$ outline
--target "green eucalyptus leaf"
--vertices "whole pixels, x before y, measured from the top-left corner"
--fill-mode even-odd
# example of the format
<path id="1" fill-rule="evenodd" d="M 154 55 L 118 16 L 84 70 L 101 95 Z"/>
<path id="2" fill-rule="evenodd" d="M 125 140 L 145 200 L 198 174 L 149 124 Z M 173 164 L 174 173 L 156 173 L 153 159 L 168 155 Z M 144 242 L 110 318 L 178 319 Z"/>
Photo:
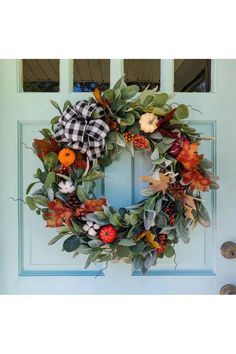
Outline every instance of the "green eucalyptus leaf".
<path id="1" fill-rule="evenodd" d="M 73 107 L 72 103 L 68 100 L 64 103 L 63 110 L 64 112 L 68 107 L 73 108 Z"/>
<path id="2" fill-rule="evenodd" d="M 142 256 L 140 255 L 138 255 L 134 257 L 132 262 L 135 270 L 140 270 L 142 268 L 143 264 L 144 261 Z"/>
<path id="3" fill-rule="evenodd" d="M 128 247 L 136 245 L 136 242 L 132 241 L 134 240 L 128 239 L 121 239 L 123 240 L 119 241 L 119 245 L 126 246 Z"/>
<path id="4" fill-rule="evenodd" d="M 26 190 L 26 194 L 29 194 L 30 191 L 35 184 L 40 183 L 38 182 L 34 182 L 32 183 L 28 186 Z"/>
<path id="5" fill-rule="evenodd" d="M 125 117 L 122 118 L 120 122 L 120 125 L 124 127 L 128 126 L 132 126 L 135 122 L 135 118 L 133 114 L 131 112 L 127 112 L 129 113 L 126 113 Z"/>
<path id="6" fill-rule="evenodd" d="M 175 118 L 180 119 L 186 119 L 189 115 L 189 110 L 187 106 L 183 104 L 182 104 L 178 106 L 174 114 Z"/>
<path id="7" fill-rule="evenodd" d="M 127 86 L 124 80 L 125 75 L 123 75 L 115 84 L 113 87 L 113 90 L 120 89 L 125 88 L 123 87 L 127 87 Z"/>
<path id="8" fill-rule="evenodd" d="M 154 210 L 156 202 L 156 196 L 157 198 L 156 194 L 155 196 L 148 198 L 145 204 L 144 205 L 144 210 L 146 211 L 150 211 Z"/>
<path id="9" fill-rule="evenodd" d="M 168 218 L 166 214 L 164 212 L 160 211 L 159 212 L 157 215 L 156 222 L 156 226 L 162 228 L 166 227 L 168 224 Z"/>
<path id="10" fill-rule="evenodd" d="M 144 226 L 146 230 L 151 230 L 149 229 L 155 225 L 155 223 L 156 211 L 152 210 L 153 211 L 148 210 L 146 211 L 144 211 Z"/>
<path id="11" fill-rule="evenodd" d="M 104 91 L 102 97 L 104 100 L 108 100 L 110 102 L 114 100 L 115 98 L 115 90 L 113 89 L 108 89 Z"/>
<path id="12" fill-rule="evenodd" d="M 33 196 L 32 197 L 32 198 L 35 204 L 43 206 L 48 206 L 48 202 L 49 202 L 48 198 L 45 197 L 40 195 L 35 195 Z"/>
<path id="13" fill-rule="evenodd" d="M 115 213 L 111 215 L 109 219 L 110 223 L 115 226 L 123 226 L 122 220 L 119 213 Z"/>
<path id="14" fill-rule="evenodd" d="M 89 198 L 88 194 L 83 187 L 79 185 L 77 188 L 77 195 L 79 199 L 82 203 Z"/>
<path id="15" fill-rule="evenodd" d="M 211 169 L 214 165 L 214 164 L 213 162 L 209 160 L 204 158 L 200 163 L 200 166 L 203 168 L 207 169 Z"/>
<path id="16" fill-rule="evenodd" d="M 130 216 L 130 222 L 132 226 L 136 225 L 138 222 L 138 218 L 137 214 L 133 213 L 131 213 Z"/>
<path id="17" fill-rule="evenodd" d="M 51 104 L 57 109 L 59 109 L 57 110 L 61 113 L 59 114 L 62 114 L 62 112 L 57 102 L 53 100 L 50 100 Z"/>
<path id="18" fill-rule="evenodd" d="M 176 226 L 177 234 L 179 238 L 181 238 L 184 243 L 189 243 L 190 240 L 189 235 L 189 229 L 187 228 L 186 227 L 184 223 L 184 219 L 181 217 L 180 217 L 178 222 Z"/>
<path id="19" fill-rule="evenodd" d="M 101 240 L 95 239 L 97 240 L 90 240 L 88 243 L 89 247 L 94 248 L 98 248 L 102 245 L 104 244 Z"/>
<path id="20" fill-rule="evenodd" d="M 143 107 L 146 108 L 153 103 L 153 95 L 147 95 L 144 100 L 143 103 Z"/>
<path id="21" fill-rule="evenodd" d="M 56 179 L 56 176 L 54 172 L 49 172 L 44 183 L 45 187 L 47 188 L 51 186 L 51 184 L 55 183 Z"/>
<path id="22" fill-rule="evenodd" d="M 154 263 L 156 260 L 157 254 L 153 252 L 154 253 L 148 253 L 144 261 L 144 265 L 145 269 L 149 269 Z"/>
<path id="23" fill-rule="evenodd" d="M 47 167 L 49 171 L 57 166 L 58 162 L 58 158 L 56 153 L 54 152 L 49 152 L 44 158 L 44 162 Z"/>
<path id="24" fill-rule="evenodd" d="M 164 252 L 165 256 L 169 258 L 174 256 L 175 255 L 175 251 L 173 247 L 172 246 L 168 244 L 166 247 Z"/>
<path id="25" fill-rule="evenodd" d="M 53 125 L 57 124 L 59 120 L 61 117 L 62 116 L 55 116 L 55 117 L 51 119 L 51 124 Z"/>
<path id="26" fill-rule="evenodd" d="M 34 201 L 32 197 L 28 196 L 27 196 L 25 200 L 26 203 L 31 210 L 35 210 L 37 207 L 37 206 Z"/>
<path id="27" fill-rule="evenodd" d="M 91 249 L 91 248 L 84 244 L 80 244 L 79 248 L 77 249 L 80 254 L 86 255 L 90 254 L 92 250 Z"/>
<path id="28" fill-rule="evenodd" d="M 139 241 L 135 246 L 131 247 L 131 251 L 136 254 L 140 254 L 142 253 L 144 249 L 147 245 L 145 242 L 141 241 Z"/>
<path id="29" fill-rule="evenodd" d="M 106 177 L 105 176 L 104 172 L 95 170 L 93 170 L 90 172 L 85 176 L 81 178 L 84 181 L 93 181 L 99 179 Z"/>
<path id="30" fill-rule="evenodd" d="M 204 203 L 198 202 L 197 205 L 198 206 L 197 209 L 198 220 L 202 226 L 206 227 L 210 227 L 210 218 L 209 214 L 207 210 L 203 204 Z"/>
<path id="31" fill-rule="evenodd" d="M 126 142 L 123 135 L 121 133 L 117 133 L 116 136 L 116 144 L 122 147 L 125 147 L 126 146 Z"/>
<path id="32" fill-rule="evenodd" d="M 80 244 L 80 240 L 78 236 L 74 235 L 71 236 L 64 241 L 63 246 L 63 250 L 65 250 L 67 252 L 72 252 L 78 249 L 78 248 Z"/>
<path id="33" fill-rule="evenodd" d="M 158 93 L 160 94 L 155 94 L 153 102 L 154 106 L 158 106 L 161 107 L 165 105 L 168 99 L 168 94 L 164 93 Z"/>
<path id="34" fill-rule="evenodd" d="M 133 125 L 128 127 L 127 130 L 132 134 L 137 134 L 139 133 L 141 129 L 140 127 L 140 123 L 137 121 L 135 121 Z"/>
<path id="35" fill-rule="evenodd" d="M 130 99 L 134 97 L 139 91 L 139 87 L 136 85 L 131 85 L 126 87 L 121 90 L 121 95 L 123 99 Z"/>
<path id="36" fill-rule="evenodd" d="M 151 156 L 151 160 L 157 160 L 159 157 L 159 150 L 157 146 L 152 153 Z"/>

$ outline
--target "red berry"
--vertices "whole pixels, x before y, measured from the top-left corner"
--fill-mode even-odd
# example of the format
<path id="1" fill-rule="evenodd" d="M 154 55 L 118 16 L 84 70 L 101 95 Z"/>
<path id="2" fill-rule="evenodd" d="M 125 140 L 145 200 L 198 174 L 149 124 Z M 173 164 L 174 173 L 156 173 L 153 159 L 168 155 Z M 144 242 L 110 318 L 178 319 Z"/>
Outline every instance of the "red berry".
<path id="1" fill-rule="evenodd" d="M 102 227 L 101 227 L 99 231 L 99 238 L 105 243 L 112 243 L 117 237 L 117 229 L 111 225 L 107 225 Z"/>

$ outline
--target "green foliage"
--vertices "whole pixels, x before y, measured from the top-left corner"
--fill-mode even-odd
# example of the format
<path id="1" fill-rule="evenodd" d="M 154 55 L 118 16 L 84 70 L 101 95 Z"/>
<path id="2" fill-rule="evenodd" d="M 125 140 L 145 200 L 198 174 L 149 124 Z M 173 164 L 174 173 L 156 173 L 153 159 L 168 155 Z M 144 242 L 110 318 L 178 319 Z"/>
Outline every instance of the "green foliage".
<path id="1" fill-rule="evenodd" d="M 53 100 L 50 100 L 51 103 L 60 113 L 62 116 L 62 112 L 57 102 Z"/>
<path id="2" fill-rule="evenodd" d="M 44 158 L 44 163 L 48 171 L 49 171 L 57 166 L 58 162 L 58 158 L 56 153 L 54 152 L 49 152 Z"/>
<path id="3" fill-rule="evenodd" d="M 46 188 L 50 187 L 54 182 L 55 184 L 56 178 L 56 176 L 54 172 L 49 172 L 44 183 L 44 184 Z"/>
<path id="4" fill-rule="evenodd" d="M 189 242 L 190 228 L 198 222 L 207 228 L 211 225 L 209 215 L 201 200 L 201 193 L 187 186 L 183 186 L 184 194 L 193 196 L 196 209 L 192 210 L 194 222 L 187 216 L 184 201 L 173 193 L 170 185 L 175 186 L 175 178 L 178 188 L 184 169 L 179 160 L 171 155 L 170 148 L 176 140 L 174 133 L 187 137 L 191 143 L 201 141 L 201 134 L 187 124 L 189 110 L 187 105 L 181 104 L 177 107 L 173 116 L 167 114 L 173 109 L 167 103 L 169 98 L 168 94 L 156 92 L 157 88 L 151 90 L 147 88 L 137 96 L 139 89 L 136 85 L 127 86 L 123 76 L 115 85 L 102 93 L 102 98 L 108 103 L 104 108 L 106 115 L 102 119 L 106 120 L 111 128 L 104 141 L 106 155 L 88 163 L 86 169 L 78 168 L 74 163 L 65 172 L 61 169 L 56 152 L 47 150 L 50 141 L 45 142 L 45 150 L 50 152 L 40 159 L 43 164 L 43 169 L 38 168 L 35 175 L 36 181 L 27 186 L 25 202 L 29 208 L 45 219 L 50 216 L 48 202 L 57 199 L 61 200 L 50 215 L 61 221 L 63 226 L 58 228 L 57 233 L 49 242 L 49 246 L 64 238 L 63 250 L 74 253 L 74 257 L 80 254 L 88 256 L 85 266 L 86 269 L 92 262 L 107 262 L 115 258 L 120 258 L 128 262 L 132 261 L 134 269 L 146 273 L 151 266 L 156 265 L 159 258 L 175 256 L 175 245 L 180 238 L 185 243 Z M 127 143 L 123 133 L 128 132 L 141 135 L 149 140 L 151 151 L 144 151 L 143 156 L 151 161 L 152 169 L 150 175 L 155 179 L 158 174 L 165 174 L 170 176 L 169 185 L 158 193 L 151 185 L 157 183 L 151 179 L 146 179 L 150 184 L 140 192 L 145 197 L 140 202 L 130 207 L 121 208 L 117 210 L 108 204 L 101 207 L 103 209 L 88 214 L 84 204 L 86 200 L 98 199 L 95 181 L 105 177 L 104 168 L 117 159 L 124 148 L 134 157 L 134 153 L 139 147 L 131 141 Z M 215 189 L 219 187 L 217 183 L 218 178 L 212 173 L 213 163 L 201 155 L 197 170 L 206 177 L 210 179 L 210 188 Z M 159 125 L 153 133 L 146 133 L 141 130 L 139 119 L 146 111 L 158 115 Z M 159 254 L 151 243 L 152 238 L 157 241 L 161 233 L 167 234 L 167 243 L 164 252 Z M 63 180 L 73 182 L 76 191 L 69 194 L 64 194 L 59 191 L 58 183 Z M 106 229 L 116 237 L 110 244 L 101 241 L 99 227 L 110 226 Z M 52 104 L 60 113 L 51 120 L 52 128 L 57 124 L 63 113 L 58 103 L 52 100 Z M 45 140 L 55 137 L 47 127 L 40 130 Z M 63 111 L 72 106 L 71 101 L 66 101 L 63 107 Z M 40 188 L 29 195 L 36 183 L 40 183 Z M 77 207 L 85 210 L 81 215 L 75 212 Z M 67 144 L 59 143 L 60 148 L 65 148 Z M 92 96 L 87 102 L 95 102 Z M 91 119 L 96 119 L 97 115 L 93 114 Z M 36 153 L 36 144 L 32 145 Z M 70 220 L 65 219 L 71 214 Z"/>
<path id="5" fill-rule="evenodd" d="M 139 91 L 139 87 L 136 85 L 131 85 L 126 87 L 121 90 L 121 97 L 124 99 L 130 99 L 134 97 Z"/>
<path id="6" fill-rule="evenodd" d="M 113 89 L 108 89 L 104 91 L 102 96 L 104 100 L 109 100 L 107 101 L 112 102 L 115 98 L 115 90 Z"/>
<path id="7" fill-rule="evenodd" d="M 67 252 L 72 252 L 78 249 L 78 248 L 80 244 L 80 238 L 78 236 L 74 235 L 71 236 L 64 241 L 63 246 L 63 251 L 65 250 Z"/>
<path id="8" fill-rule="evenodd" d="M 86 191 L 83 187 L 79 185 L 77 188 L 77 195 L 79 199 L 82 203 L 86 201 L 85 200 L 89 199 L 88 193 Z"/>
<path id="9" fill-rule="evenodd" d="M 189 114 L 189 110 L 187 106 L 183 104 L 182 104 L 178 106 L 174 114 L 177 119 L 184 119 L 188 118 Z"/>
<path id="10" fill-rule="evenodd" d="M 165 253 L 164 251 L 165 256 L 169 258 L 174 256 L 175 255 L 175 251 L 173 247 L 171 245 L 167 245 L 165 249 Z"/>
<path id="11" fill-rule="evenodd" d="M 165 93 L 158 93 L 160 94 L 155 94 L 153 101 L 154 106 L 158 106 L 161 107 L 165 105 L 166 104 L 168 99 L 168 95 Z"/>

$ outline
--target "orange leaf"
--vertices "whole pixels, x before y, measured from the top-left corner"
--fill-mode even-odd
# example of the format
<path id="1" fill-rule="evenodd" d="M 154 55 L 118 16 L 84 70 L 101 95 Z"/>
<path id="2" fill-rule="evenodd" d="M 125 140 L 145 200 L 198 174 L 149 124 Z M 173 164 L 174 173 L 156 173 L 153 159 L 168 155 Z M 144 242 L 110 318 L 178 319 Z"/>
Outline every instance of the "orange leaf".
<path id="1" fill-rule="evenodd" d="M 140 179 L 145 182 L 149 182 L 151 184 L 150 187 L 152 190 L 157 191 L 161 191 L 165 192 L 168 188 L 170 179 L 169 175 L 166 175 L 162 173 L 159 174 L 159 179 L 154 178 L 150 176 L 141 176 Z"/>
<path id="2" fill-rule="evenodd" d="M 71 225 L 70 218 L 72 217 L 73 213 L 70 209 L 65 206 L 61 200 L 57 199 L 55 200 L 47 203 L 50 210 L 49 212 L 44 212 L 43 216 L 47 221 L 47 227 L 59 227 L 64 225 L 65 224 L 69 226 Z"/>
<path id="3" fill-rule="evenodd" d="M 194 215 L 193 217 L 192 211 L 193 209 L 191 207 L 186 204 L 184 206 L 184 212 L 185 216 L 192 220 L 194 220 Z"/>
<path id="4" fill-rule="evenodd" d="M 199 145 L 194 143 L 195 144 L 190 144 L 190 142 L 189 141 L 185 141 L 182 146 L 182 148 L 179 154 L 178 153 L 177 160 L 183 165 L 186 170 L 191 170 L 195 168 L 200 162 L 200 158 L 198 154 L 198 151 Z"/>
<path id="5" fill-rule="evenodd" d="M 187 184 L 190 184 L 191 189 L 196 189 L 200 191 L 208 191 L 211 183 L 211 180 L 208 178 L 202 175 L 199 171 L 195 170 L 191 170 L 193 171 L 189 171 L 185 172 L 182 174 L 183 178 L 183 182 Z"/>
<path id="6" fill-rule="evenodd" d="M 106 205 L 106 200 L 105 198 L 101 198 L 98 200 L 94 199 L 88 200 L 85 201 L 84 206 L 84 212 L 87 213 L 92 213 L 97 211 L 101 211 L 103 205 Z"/>
<path id="7" fill-rule="evenodd" d="M 47 139 L 34 139 L 34 146 L 38 157 L 42 159 L 48 154 L 46 153 L 53 152 L 58 153 L 60 149 L 55 139 L 51 138 Z"/>
<path id="8" fill-rule="evenodd" d="M 109 103 L 108 100 L 103 100 L 102 95 L 101 97 L 101 92 L 99 88 L 100 87 L 96 87 L 93 93 L 94 96 L 97 102 L 98 103 L 103 106 L 106 107 L 110 104 Z"/>

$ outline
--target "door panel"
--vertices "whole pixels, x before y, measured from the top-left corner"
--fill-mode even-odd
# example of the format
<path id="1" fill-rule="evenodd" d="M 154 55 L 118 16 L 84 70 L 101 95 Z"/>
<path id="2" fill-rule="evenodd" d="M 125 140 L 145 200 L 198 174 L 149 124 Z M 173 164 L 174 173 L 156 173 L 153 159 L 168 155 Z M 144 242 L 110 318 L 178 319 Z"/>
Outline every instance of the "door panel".
<path id="1" fill-rule="evenodd" d="M 0 293 L 58 293 L 85 294 L 89 293 L 148 294 L 211 294 L 218 293 L 221 287 L 227 283 L 235 283 L 235 260 L 225 260 L 220 254 L 219 250 L 222 243 L 229 240 L 236 242 L 234 230 L 236 225 L 233 200 L 236 195 L 235 185 L 234 153 L 236 143 L 233 130 L 235 93 L 233 85 L 236 74 L 236 60 L 217 60 L 212 62 L 212 70 L 213 78 L 212 85 L 214 92 L 206 93 L 178 93 L 172 98 L 172 102 L 185 103 L 203 112 L 191 111 L 191 125 L 207 136 L 216 137 L 216 141 L 202 142 L 201 151 L 218 166 L 218 173 L 221 177 L 220 184 L 221 188 L 217 193 L 211 192 L 203 194 L 212 220 L 211 228 L 205 229 L 200 226 L 191 233 L 191 241 L 187 246 L 180 240 L 176 248 L 177 258 L 159 260 L 158 265 L 144 276 L 139 272 L 134 271 L 130 264 L 110 264 L 108 269 L 102 273 L 95 265 L 86 270 L 83 268 L 86 256 L 77 257 L 73 259 L 71 253 L 61 252 L 63 241 L 48 247 L 48 242 L 55 234 L 55 230 L 45 228 L 45 222 L 21 202 L 14 202 L 10 197 L 24 199 L 26 186 L 32 181 L 32 177 L 41 162 L 35 158 L 30 148 L 33 138 L 41 137 L 38 130 L 49 125 L 49 119 L 57 114 L 49 101 L 54 98 L 61 106 L 68 99 L 74 103 L 78 100 L 87 98 L 89 94 L 72 92 L 72 60 L 60 60 L 60 93 L 21 93 L 20 65 L 18 60 L 0 60 L 0 97 L 1 150 L 0 160 L 2 174 L 1 222 Z M 105 194 L 110 204 L 116 207 L 127 206 L 142 199 L 139 192 L 146 185 L 140 181 L 139 176 L 147 174 L 150 170 L 152 164 L 138 151 L 132 159 L 128 152 L 121 155 L 119 161 L 114 163 L 105 170 L 106 178 L 97 188 L 97 196 Z M 173 88 L 173 60 L 161 60 L 161 91 L 171 92 Z M 123 60 L 111 60 L 111 86 L 122 74 Z"/>

